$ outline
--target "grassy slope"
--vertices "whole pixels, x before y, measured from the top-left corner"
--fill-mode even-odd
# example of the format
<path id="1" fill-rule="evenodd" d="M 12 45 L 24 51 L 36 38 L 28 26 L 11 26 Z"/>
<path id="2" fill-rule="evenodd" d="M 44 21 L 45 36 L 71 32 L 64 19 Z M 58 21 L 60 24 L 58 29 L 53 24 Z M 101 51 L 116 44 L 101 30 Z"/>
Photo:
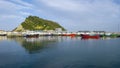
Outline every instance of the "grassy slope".
<path id="1" fill-rule="evenodd" d="M 30 16 L 27 18 L 26 19 L 22 24 L 23 28 L 27 30 L 55 30 L 55 28 L 62 28 L 62 30 L 66 30 L 64 28 L 57 23 L 52 21 L 46 20 L 43 19 L 36 16 Z"/>

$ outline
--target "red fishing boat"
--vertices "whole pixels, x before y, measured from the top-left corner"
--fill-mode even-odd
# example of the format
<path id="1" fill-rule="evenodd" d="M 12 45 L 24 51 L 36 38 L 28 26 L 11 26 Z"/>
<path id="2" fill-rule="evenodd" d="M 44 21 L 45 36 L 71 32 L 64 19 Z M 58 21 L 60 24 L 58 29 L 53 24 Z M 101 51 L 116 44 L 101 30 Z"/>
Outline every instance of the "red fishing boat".
<path id="1" fill-rule="evenodd" d="M 93 35 L 83 34 L 81 35 L 82 39 L 99 39 L 101 37 L 98 35 Z"/>
<path id="2" fill-rule="evenodd" d="M 76 36 L 76 34 L 63 34 L 63 36 Z"/>

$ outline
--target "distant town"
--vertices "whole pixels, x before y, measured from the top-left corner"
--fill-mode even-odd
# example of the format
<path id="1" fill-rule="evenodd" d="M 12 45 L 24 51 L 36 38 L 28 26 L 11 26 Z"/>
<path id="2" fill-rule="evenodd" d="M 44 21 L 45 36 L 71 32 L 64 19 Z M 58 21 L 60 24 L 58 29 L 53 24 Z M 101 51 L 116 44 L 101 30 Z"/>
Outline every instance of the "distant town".
<path id="1" fill-rule="evenodd" d="M 54 30 L 46 30 L 48 31 L 37 30 L 31 31 L 33 30 L 28 30 L 21 32 L 12 31 L 8 31 L 0 30 L 0 36 L 15 37 L 32 37 L 47 36 L 69 36 L 73 37 L 76 36 L 80 36 L 86 38 L 92 38 L 107 37 L 120 37 L 120 32 L 113 32 L 99 31 L 80 31 L 74 32 L 64 31 L 63 32 L 61 28 L 57 28 Z"/>

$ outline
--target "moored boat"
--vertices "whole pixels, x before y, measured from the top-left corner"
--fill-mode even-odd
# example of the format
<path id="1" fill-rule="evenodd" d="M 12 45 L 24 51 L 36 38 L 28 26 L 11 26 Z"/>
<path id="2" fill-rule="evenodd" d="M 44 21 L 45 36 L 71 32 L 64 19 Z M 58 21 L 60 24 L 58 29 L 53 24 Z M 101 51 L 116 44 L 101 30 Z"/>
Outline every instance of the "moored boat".
<path id="1" fill-rule="evenodd" d="M 99 39 L 101 37 L 98 35 L 91 35 L 85 34 L 81 34 L 81 37 L 84 39 Z"/>
<path id="2" fill-rule="evenodd" d="M 39 37 L 39 34 L 32 34 L 34 35 L 29 34 L 24 37 L 30 38 L 35 37 L 35 38 Z"/>
<path id="3" fill-rule="evenodd" d="M 0 36 L 7 36 L 7 34 L 0 34 Z"/>
<path id="4" fill-rule="evenodd" d="M 63 36 L 76 36 L 76 34 L 63 34 Z"/>

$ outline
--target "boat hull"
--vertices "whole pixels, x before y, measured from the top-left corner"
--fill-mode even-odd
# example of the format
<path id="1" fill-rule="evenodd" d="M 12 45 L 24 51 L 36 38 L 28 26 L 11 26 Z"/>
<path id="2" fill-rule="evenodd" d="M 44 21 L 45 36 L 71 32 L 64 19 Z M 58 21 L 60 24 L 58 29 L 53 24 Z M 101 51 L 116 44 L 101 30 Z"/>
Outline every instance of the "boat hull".
<path id="1" fill-rule="evenodd" d="M 7 36 L 7 34 L 0 34 L 0 36 Z"/>
<path id="2" fill-rule="evenodd" d="M 32 35 L 27 35 L 24 37 L 30 38 L 35 37 L 35 38 L 39 37 L 39 34 L 36 34 Z"/>
<path id="3" fill-rule="evenodd" d="M 82 39 L 99 39 L 101 37 L 98 35 L 91 35 L 93 36 L 89 35 L 82 35 L 84 34 L 81 35 Z"/>

